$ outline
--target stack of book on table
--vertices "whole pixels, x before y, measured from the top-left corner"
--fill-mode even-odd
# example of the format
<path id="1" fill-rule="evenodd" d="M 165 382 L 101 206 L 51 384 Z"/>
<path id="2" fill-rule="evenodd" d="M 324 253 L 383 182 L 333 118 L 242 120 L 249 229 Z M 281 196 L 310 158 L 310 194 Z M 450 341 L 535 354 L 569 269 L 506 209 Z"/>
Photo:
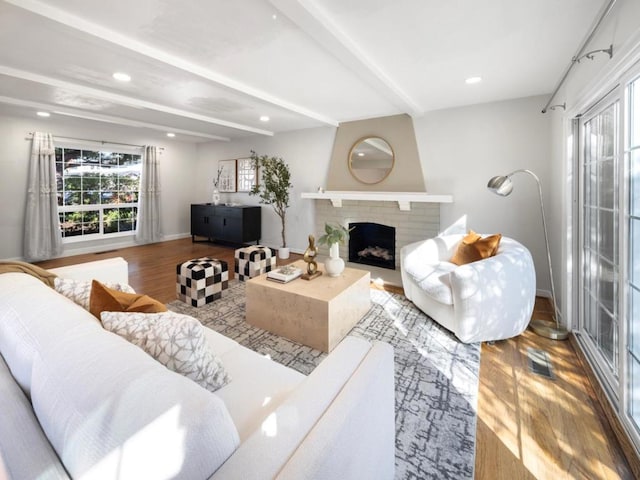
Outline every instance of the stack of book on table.
<path id="1" fill-rule="evenodd" d="M 288 265 L 277 269 L 267 272 L 267 279 L 273 281 L 281 283 L 287 283 L 301 276 L 304 271 L 300 268 L 294 266 Z"/>

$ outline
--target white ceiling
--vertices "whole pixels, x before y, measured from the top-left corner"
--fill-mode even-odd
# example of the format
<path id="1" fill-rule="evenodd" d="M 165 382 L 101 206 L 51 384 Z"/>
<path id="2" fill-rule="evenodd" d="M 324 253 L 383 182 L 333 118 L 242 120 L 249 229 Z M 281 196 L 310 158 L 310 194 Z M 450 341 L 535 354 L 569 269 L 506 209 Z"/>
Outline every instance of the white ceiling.
<path id="1" fill-rule="evenodd" d="M 279 132 L 402 113 L 418 117 L 430 110 L 550 93 L 603 6 L 603 0 L 185 0 L 48 0 L 0 0 L 0 111 L 33 115 L 38 110 L 48 110 L 55 116 L 73 117 L 127 125 L 158 133 L 172 131 L 185 141 L 227 140 L 249 135 L 273 135 Z M 115 71 L 128 73 L 133 81 L 121 84 L 111 77 Z M 464 79 L 478 74 L 484 80 L 478 85 L 466 85 Z M 270 122 L 259 121 L 261 115 L 270 116 Z"/>

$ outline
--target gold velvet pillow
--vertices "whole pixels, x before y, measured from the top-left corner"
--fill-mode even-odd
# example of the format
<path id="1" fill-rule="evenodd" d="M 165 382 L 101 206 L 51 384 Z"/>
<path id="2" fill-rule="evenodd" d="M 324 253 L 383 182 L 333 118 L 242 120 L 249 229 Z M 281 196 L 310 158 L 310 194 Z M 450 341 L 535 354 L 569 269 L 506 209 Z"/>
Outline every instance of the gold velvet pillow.
<path id="1" fill-rule="evenodd" d="M 107 287 L 96 280 L 93 280 L 91 289 L 89 311 L 100 320 L 100 315 L 102 311 L 123 312 L 132 312 L 153 313 L 166 312 L 167 310 L 164 304 L 144 294 L 135 294 L 118 291 Z"/>
<path id="2" fill-rule="evenodd" d="M 497 253 L 502 234 L 496 234 L 483 238 L 477 233 L 470 231 L 468 235 L 464 237 L 458 246 L 456 251 L 450 262 L 459 265 L 463 265 L 493 256 Z"/>

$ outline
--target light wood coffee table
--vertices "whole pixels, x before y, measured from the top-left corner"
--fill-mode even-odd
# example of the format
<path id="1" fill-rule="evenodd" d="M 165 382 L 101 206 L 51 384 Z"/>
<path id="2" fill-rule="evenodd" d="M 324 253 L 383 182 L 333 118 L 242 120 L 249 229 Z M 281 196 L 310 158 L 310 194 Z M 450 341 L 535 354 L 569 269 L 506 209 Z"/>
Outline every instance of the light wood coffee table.
<path id="1" fill-rule="evenodd" d="M 330 352 L 368 311 L 371 305 L 370 288 L 370 272 L 362 270 L 346 268 L 339 277 L 329 277 L 319 264 L 318 269 L 324 274 L 310 282 L 299 278 L 284 285 L 267 279 L 266 274 L 246 281 L 246 320 L 249 324 L 325 352 Z M 293 264 L 306 271 L 306 263 L 301 260 Z"/>

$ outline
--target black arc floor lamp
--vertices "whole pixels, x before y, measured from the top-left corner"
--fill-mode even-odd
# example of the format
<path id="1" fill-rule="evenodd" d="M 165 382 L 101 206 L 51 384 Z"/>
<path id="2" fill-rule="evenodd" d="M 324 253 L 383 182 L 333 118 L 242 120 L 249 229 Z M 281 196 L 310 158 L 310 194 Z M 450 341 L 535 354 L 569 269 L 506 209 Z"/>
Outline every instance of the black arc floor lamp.
<path id="1" fill-rule="evenodd" d="M 537 183 L 538 189 L 546 249 L 551 288 L 551 298 L 555 323 L 544 320 L 534 319 L 530 322 L 530 326 L 534 332 L 541 336 L 555 340 L 565 340 L 568 336 L 568 331 L 559 324 L 551 261 L 548 237 L 541 185 L 539 178 L 531 171 L 526 169 L 519 169 L 505 176 L 496 176 L 490 179 L 487 185 L 488 189 L 497 195 L 502 196 L 508 196 L 513 190 L 512 176 L 518 173 L 526 173 L 533 177 Z"/>

